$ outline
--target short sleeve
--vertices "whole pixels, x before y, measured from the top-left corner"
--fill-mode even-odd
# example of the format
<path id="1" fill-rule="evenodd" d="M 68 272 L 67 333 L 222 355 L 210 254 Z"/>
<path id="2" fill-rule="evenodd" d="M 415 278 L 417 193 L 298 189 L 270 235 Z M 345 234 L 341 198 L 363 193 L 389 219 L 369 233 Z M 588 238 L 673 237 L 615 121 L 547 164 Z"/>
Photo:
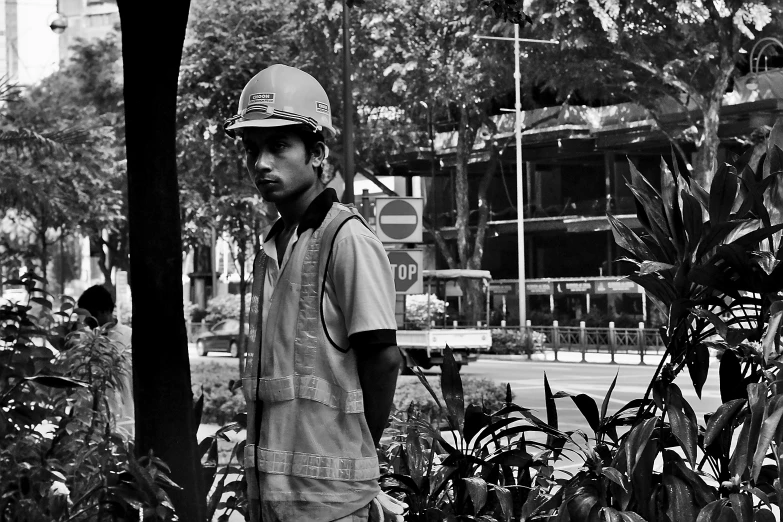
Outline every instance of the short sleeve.
<path id="1" fill-rule="evenodd" d="M 351 219 L 344 224 L 336 237 L 328 270 L 337 303 L 343 315 L 347 335 L 377 330 L 396 330 L 396 321 L 394 313 L 396 296 L 392 272 L 385 249 L 379 239 L 357 219 Z"/>

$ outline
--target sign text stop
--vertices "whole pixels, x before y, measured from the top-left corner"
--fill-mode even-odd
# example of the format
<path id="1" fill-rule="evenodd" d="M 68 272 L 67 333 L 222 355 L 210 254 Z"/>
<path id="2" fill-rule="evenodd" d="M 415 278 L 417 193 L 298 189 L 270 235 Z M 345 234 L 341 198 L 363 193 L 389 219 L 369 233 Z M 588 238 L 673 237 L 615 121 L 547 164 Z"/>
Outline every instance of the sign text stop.
<path id="1" fill-rule="evenodd" d="M 395 288 L 398 293 L 413 294 L 418 294 L 423 293 L 422 268 L 423 266 L 423 252 L 420 250 L 388 250 L 387 253 L 393 272 L 395 283 Z"/>

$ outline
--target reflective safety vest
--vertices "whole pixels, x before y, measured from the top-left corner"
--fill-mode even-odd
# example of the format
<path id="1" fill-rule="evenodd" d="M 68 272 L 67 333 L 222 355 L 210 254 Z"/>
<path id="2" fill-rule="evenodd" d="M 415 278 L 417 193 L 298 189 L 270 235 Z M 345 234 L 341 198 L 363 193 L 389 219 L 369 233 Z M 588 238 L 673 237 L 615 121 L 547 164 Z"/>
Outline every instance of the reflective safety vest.
<path id="1" fill-rule="evenodd" d="M 304 230 L 292 250 L 290 259 L 281 272 L 269 304 L 266 324 L 261 324 L 267 256 L 261 251 L 254 261 L 254 278 L 249 321 L 249 359 L 242 381 L 248 412 L 248 428 L 244 459 L 250 499 L 259 499 L 262 505 L 272 505 L 277 518 L 284 520 L 304 519 L 299 507 L 309 503 L 307 519 L 312 520 L 313 503 L 356 505 L 353 511 L 369 503 L 378 493 L 379 466 L 373 441 L 365 419 L 363 398 L 354 350 L 344 351 L 333 345 L 327 334 L 321 305 L 332 247 L 338 230 L 349 219 L 361 219 L 356 210 L 335 202 L 319 228 Z"/>

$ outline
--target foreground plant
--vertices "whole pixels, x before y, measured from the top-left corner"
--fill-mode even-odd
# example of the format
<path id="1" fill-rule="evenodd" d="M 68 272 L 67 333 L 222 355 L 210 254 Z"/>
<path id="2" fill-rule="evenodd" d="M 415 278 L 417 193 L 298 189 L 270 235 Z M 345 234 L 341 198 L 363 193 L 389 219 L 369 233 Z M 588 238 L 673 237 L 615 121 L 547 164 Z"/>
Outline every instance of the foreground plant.
<path id="1" fill-rule="evenodd" d="M 638 269 L 632 276 L 669 318 L 661 332 L 667 350 L 644 395 L 613 412 L 607 409 L 616 380 L 612 383 L 600 408 L 594 399 L 584 394 L 553 393 L 545 375 L 543 384 L 547 414 L 546 423 L 511 402 L 495 414 L 463 403 L 460 382 L 448 350 L 443 370 L 442 391 L 452 437 L 423 422 L 413 409 L 395 420 L 393 441 L 385 447 L 389 469 L 385 479 L 386 491 L 404 498 L 410 507 L 407 520 L 522 520 L 660 522 L 774 521 L 783 501 L 783 428 L 782 359 L 780 355 L 780 328 L 783 317 L 782 211 L 783 126 L 773 128 L 766 155 L 754 167 L 751 152 L 718 169 L 709 190 L 678 171 L 675 159 L 671 169 L 661 162 L 661 187 L 659 191 L 631 165 L 630 188 L 637 202 L 638 216 L 644 230 L 641 235 L 609 215 L 615 239 Z M 699 397 L 708 375 L 711 348 L 721 353 L 720 372 L 721 407 L 700 422 L 675 380 L 685 369 Z M 558 430 L 556 400 L 570 398 L 585 417 L 585 429 L 566 432 Z M 575 474 L 562 469 L 580 463 Z"/>
<path id="2" fill-rule="evenodd" d="M 32 273 L 6 283 L 26 285 L 29 297 L 26 303 L 0 305 L 0 521 L 63 521 L 175 520 L 176 516 L 167 492 L 179 487 L 168 478 L 171 470 L 152 454 L 136 458 L 134 446 L 125 433 L 118 433 L 110 404 L 122 383 L 121 360 L 127 356 L 107 336 L 103 329 L 89 330 L 80 322 L 73 298 L 63 296 L 59 311 L 53 311 L 52 295 L 37 287 L 43 279 Z"/>

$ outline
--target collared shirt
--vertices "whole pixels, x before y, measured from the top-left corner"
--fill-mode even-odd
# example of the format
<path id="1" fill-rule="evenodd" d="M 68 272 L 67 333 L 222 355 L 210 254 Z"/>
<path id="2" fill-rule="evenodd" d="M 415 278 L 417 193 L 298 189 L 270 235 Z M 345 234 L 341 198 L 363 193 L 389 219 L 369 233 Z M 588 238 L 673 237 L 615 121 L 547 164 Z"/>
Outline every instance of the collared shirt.
<path id="1" fill-rule="evenodd" d="M 392 282 L 376 275 L 388 269 L 388 258 L 382 243 L 359 219 L 351 219 L 346 222 L 337 233 L 328 267 L 322 306 L 324 319 L 329 338 L 341 345 L 336 347 L 344 351 L 351 347 L 363 349 L 396 345 L 395 292 Z M 292 235 L 282 255 L 278 252 L 275 239 L 284 227 L 282 219 L 278 220 L 269 231 L 263 246 L 267 261 L 262 311 L 262 325 L 266 324 L 271 299 L 280 274 L 291 257 L 291 253 L 299 238 L 300 233 L 307 229 L 319 227 L 334 202 L 338 201 L 335 191 L 327 187 L 309 206 Z"/>

